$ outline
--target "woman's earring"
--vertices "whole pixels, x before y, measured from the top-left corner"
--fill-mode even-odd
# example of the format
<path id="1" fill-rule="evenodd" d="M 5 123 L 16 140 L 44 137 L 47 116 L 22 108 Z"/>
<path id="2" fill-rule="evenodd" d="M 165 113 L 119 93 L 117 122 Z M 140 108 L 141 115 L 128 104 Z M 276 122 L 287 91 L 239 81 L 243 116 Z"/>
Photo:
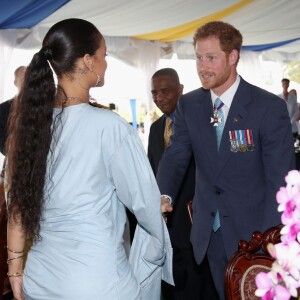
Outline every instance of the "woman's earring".
<path id="1" fill-rule="evenodd" d="M 94 87 L 97 87 L 101 79 L 100 75 L 96 74 L 97 78 L 96 83 Z"/>

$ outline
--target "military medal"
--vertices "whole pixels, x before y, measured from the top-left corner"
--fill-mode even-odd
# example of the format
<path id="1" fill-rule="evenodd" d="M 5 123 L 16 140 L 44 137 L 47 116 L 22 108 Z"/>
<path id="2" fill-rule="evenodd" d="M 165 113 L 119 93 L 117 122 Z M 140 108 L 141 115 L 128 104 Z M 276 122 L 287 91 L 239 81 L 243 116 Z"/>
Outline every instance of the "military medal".
<path id="1" fill-rule="evenodd" d="M 247 150 L 248 151 L 252 151 L 254 150 L 254 146 L 253 139 L 252 130 L 248 129 L 245 130 L 246 134 Z"/>
<path id="2" fill-rule="evenodd" d="M 210 123 L 214 123 L 213 124 L 214 127 L 220 125 L 217 123 L 221 123 L 222 122 L 222 118 L 217 116 L 219 115 L 216 113 L 213 118 L 211 116 L 210 120 L 211 119 Z"/>
<path id="3" fill-rule="evenodd" d="M 247 147 L 245 135 L 245 131 L 243 130 L 238 130 L 239 138 L 239 151 L 241 152 L 245 152 L 247 151 Z"/>
<path id="4" fill-rule="evenodd" d="M 215 126 L 219 126 L 219 122 L 220 123 L 222 122 L 222 118 L 220 117 L 219 117 L 218 113 L 220 109 L 224 106 L 224 103 L 222 103 L 217 107 L 213 106 L 213 117 L 210 118 L 210 123 L 213 123 L 214 128 Z"/>
<path id="5" fill-rule="evenodd" d="M 235 131 L 229 131 L 230 142 L 231 146 L 230 144 L 230 150 L 233 152 L 238 152 L 238 147 L 236 138 L 235 133 Z"/>
<path id="6" fill-rule="evenodd" d="M 243 153 L 247 151 L 253 151 L 254 149 L 252 130 L 248 129 L 244 130 L 235 130 L 229 131 L 230 144 L 230 148 L 231 152 L 241 152 Z"/>

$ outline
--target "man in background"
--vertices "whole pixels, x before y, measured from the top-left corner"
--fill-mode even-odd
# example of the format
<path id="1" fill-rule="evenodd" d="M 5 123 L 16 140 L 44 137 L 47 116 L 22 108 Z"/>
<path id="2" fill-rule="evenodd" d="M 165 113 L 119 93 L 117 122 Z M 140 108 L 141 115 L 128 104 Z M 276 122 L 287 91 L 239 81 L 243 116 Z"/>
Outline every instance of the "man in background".
<path id="1" fill-rule="evenodd" d="M 191 222 L 186 205 L 188 201 L 193 199 L 195 188 L 195 162 L 193 157 L 191 157 L 182 183 L 180 186 L 173 212 L 167 216 L 167 225 L 169 232 L 173 249 L 173 273 L 175 286 L 168 285 L 167 283 L 162 282 L 162 292 L 164 300 L 178 299 L 179 300 L 185 299 L 194 300 L 211 300 L 218 299 L 211 275 L 207 259 L 206 257 L 199 267 L 196 263 L 190 241 Z M 177 72 L 173 69 L 169 68 L 159 69 L 152 77 L 151 84 L 151 91 L 153 100 L 157 106 L 164 114 L 150 126 L 150 130 L 148 148 L 148 157 L 154 173 L 156 175 L 160 160 L 169 142 L 173 129 L 173 124 L 175 120 L 174 113 L 178 100 L 183 90 L 183 86 L 180 82 Z"/>
<path id="2" fill-rule="evenodd" d="M 23 82 L 26 70 L 26 66 L 20 66 L 15 70 L 14 74 L 15 80 L 14 78 L 14 83 L 17 88 L 17 94 L 11 99 L 4 102 L 0 104 L 0 151 L 4 156 L 5 154 L 5 145 L 7 136 L 7 132 L 9 115 L 13 101 L 16 99 L 21 89 Z"/>
<path id="3" fill-rule="evenodd" d="M 242 34 L 230 24 L 219 21 L 209 22 L 198 28 L 194 36 L 194 42 L 197 70 L 202 87 L 181 96 L 175 112 L 174 134 L 171 138 L 170 146 L 166 150 L 161 160 L 156 178 L 162 195 L 162 212 L 172 211 L 172 202 L 176 205 L 176 196 L 189 164 L 192 155 L 194 155 L 196 166 L 196 187 L 193 202 L 193 221 L 191 233 L 191 240 L 196 260 L 199 265 L 207 254 L 214 282 L 220 299 L 225 300 L 224 280 L 226 267 L 230 258 L 238 249 L 239 240 L 249 240 L 255 230 L 263 232 L 268 228 L 279 224 L 281 219 L 277 209 L 276 194 L 280 187 L 286 185 L 284 178 L 289 171 L 295 168 L 295 159 L 291 125 L 285 103 L 275 95 L 248 83 L 239 76 L 237 69 L 242 43 Z"/>
<path id="4" fill-rule="evenodd" d="M 288 91 L 290 80 L 286 78 L 283 78 L 281 82 L 282 84 L 283 91 L 278 96 L 285 100 L 285 101 L 289 115 L 292 127 L 292 132 L 295 139 L 298 135 L 298 126 L 297 124 L 299 115 L 299 111 L 297 101 L 297 96 L 292 93 Z"/>

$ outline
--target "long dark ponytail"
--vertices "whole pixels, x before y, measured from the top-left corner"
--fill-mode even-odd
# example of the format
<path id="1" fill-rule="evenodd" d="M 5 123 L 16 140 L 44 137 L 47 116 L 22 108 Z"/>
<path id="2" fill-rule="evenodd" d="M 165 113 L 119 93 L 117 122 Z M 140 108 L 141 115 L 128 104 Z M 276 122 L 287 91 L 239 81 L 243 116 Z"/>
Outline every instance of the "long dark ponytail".
<path id="1" fill-rule="evenodd" d="M 9 134 L 7 154 L 8 168 L 8 176 L 10 189 L 8 195 L 8 209 L 10 217 L 20 217 L 24 231 L 30 236 L 36 236 L 39 231 L 39 224 L 43 203 L 43 190 L 45 177 L 47 156 L 50 149 L 51 135 L 52 112 L 55 96 L 55 84 L 52 71 L 47 60 L 48 57 L 47 48 L 42 48 L 39 52 L 35 54 L 31 62 L 26 71 L 23 86 L 17 99 L 14 101 L 9 123 Z"/>
<path id="2" fill-rule="evenodd" d="M 96 27 L 88 21 L 77 19 L 68 19 L 59 22 L 50 28 L 43 41 L 43 48 L 35 54 L 26 72 L 22 89 L 18 97 L 14 102 L 9 124 L 9 134 L 7 152 L 7 158 L 8 166 L 7 170 L 9 187 L 8 202 L 9 218 L 19 222 L 27 236 L 38 238 L 44 203 L 44 188 L 47 165 L 47 159 L 50 149 L 52 134 L 51 130 L 52 118 L 52 111 L 54 104 L 56 91 L 52 68 L 58 77 L 75 72 L 76 60 L 86 54 L 94 55 L 100 44 L 102 36 Z"/>

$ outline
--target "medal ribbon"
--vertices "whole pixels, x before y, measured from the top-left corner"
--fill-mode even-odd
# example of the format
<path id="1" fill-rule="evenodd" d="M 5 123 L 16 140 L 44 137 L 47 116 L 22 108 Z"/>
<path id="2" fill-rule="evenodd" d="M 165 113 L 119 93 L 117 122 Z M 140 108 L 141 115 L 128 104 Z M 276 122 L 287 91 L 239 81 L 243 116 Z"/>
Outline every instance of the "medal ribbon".
<path id="1" fill-rule="evenodd" d="M 249 145 L 253 144 L 252 130 L 248 129 L 246 130 L 247 136 L 247 143 L 248 145 L 251 144 Z"/>
<path id="2" fill-rule="evenodd" d="M 245 131 L 243 130 L 239 130 L 239 140 L 242 142 L 240 143 L 246 145 Z"/>
<path id="3" fill-rule="evenodd" d="M 217 114 L 220 109 L 224 106 L 224 104 L 222 101 L 218 107 L 215 107 L 215 103 L 213 107 L 214 114 Z"/>
<path id="4" fill-rule="evenodd" d="M 233 140 L 236 140 L 235 133 L 235 131 L 231 131 L 231 135 Z"/>

